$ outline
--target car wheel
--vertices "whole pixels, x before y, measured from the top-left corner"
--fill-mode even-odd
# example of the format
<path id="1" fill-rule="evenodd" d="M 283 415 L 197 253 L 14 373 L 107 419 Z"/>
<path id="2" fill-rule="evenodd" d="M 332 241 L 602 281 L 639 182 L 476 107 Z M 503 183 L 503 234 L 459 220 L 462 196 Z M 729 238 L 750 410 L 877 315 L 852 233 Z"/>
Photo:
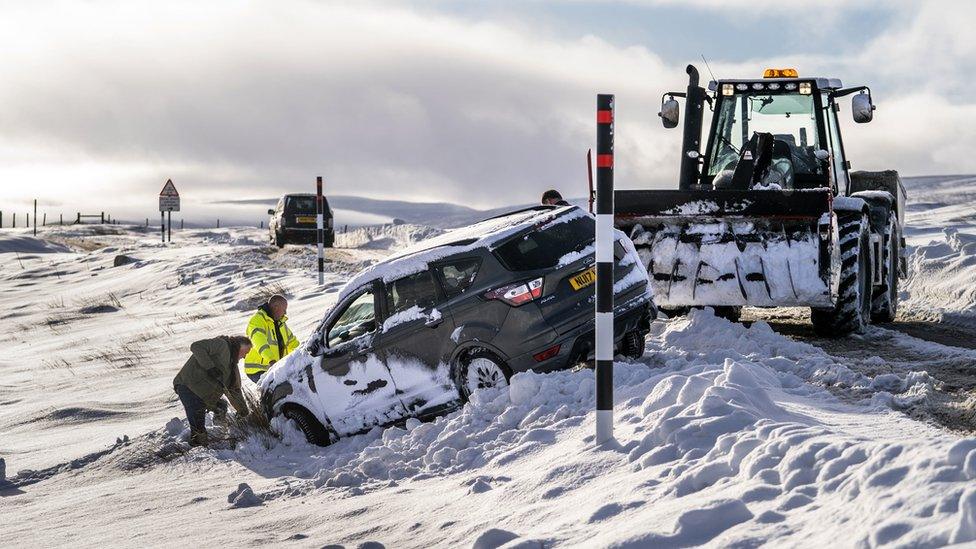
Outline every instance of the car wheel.
<path id="1" fill-rule="evenodd" d="M 275 233 L 274 240 L 275 245 L 280 248 L 283 248 L 285 244 L 283 236 L 281 233 L 276 231 Z"/>
<path id="2" fill-rule="evenodd" d="M 479 389 L 508 386 L 511 373 L 509 369 L 502 360 L 492 353 L 487 351 L 476 351 L 460 359 L 455 369 L 455 380 L 461 400 L 465 403 L 472 393 Z"/>
<path id="3" fill-rule="evenodd" d="M 324 426 L 315 418 L 313 414 L 306 409 L 295 405 L 290 405 L 283 408 L 283 415 L 288 419 L 294 421 L 309 443 L 319 446 L 327 446 L 338 440 L 338 436 L 333 428 Z"/>
<path id="4" fill-rule="evenodd" d="M 625 334 L 621 344 L 619 353 L 631 359 L 637 359 L 643 356 L 646 344 L 645 334 L 638 330 L 634 330 Z"/>

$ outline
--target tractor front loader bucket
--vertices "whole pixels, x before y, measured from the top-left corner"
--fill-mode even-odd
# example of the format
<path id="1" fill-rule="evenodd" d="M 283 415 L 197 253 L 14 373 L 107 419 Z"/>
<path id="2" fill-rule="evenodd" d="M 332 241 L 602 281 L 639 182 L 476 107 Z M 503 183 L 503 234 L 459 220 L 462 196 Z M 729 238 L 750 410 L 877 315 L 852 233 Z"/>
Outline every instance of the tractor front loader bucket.
<path id="1" fill-rule="evenodd" d="M 827 188 L 795 191 L 727 190 L 670 190 L 648 191 L 628 190 L 615 192 L 615 217 L 617 227 L 629 234 L 648 270 L 656 305 L 668 307 L 691 306 L 804 306 L 827 307 L 832 305 L 832 289 L 836 287 L 837 258 L 830 252 L 837 237 L 831 209 L 831 194 Z"/>

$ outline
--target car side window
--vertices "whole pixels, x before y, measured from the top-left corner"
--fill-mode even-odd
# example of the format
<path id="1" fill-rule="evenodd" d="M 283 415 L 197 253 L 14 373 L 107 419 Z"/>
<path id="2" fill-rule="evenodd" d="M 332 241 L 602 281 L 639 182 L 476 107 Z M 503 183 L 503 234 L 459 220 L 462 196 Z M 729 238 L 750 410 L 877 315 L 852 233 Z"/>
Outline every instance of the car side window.
<path id="1" fill-rule="evenodd" d="M 332 348 L 338 345 L 375 331 L 376 327 L 375 306 L 375 298 L 372 290 L 367 290 L 349 303 L 328 329 L 327 336 L 328 347 Z"/>
<path id="2" fill-rule="evenodd" d="M 438 301 L 437 293 L 431 275 L 427 270 L 387 283 L 387 300 L 390 316 L 415 306 L 425 309 L 436 305 Z"/>
<path id="3" fill-rule="evenodd" d="M 442 287 L 446 295 L 449 299 L 457 296 L 465 292 L 471 285 L 474 281 L 476 277 L 481 264 L 481 260 L 477 258 L 471 258 L 469 259 L 463 259 L 439 265 L 435 267 L 435 271 L 440 279 Z"/>

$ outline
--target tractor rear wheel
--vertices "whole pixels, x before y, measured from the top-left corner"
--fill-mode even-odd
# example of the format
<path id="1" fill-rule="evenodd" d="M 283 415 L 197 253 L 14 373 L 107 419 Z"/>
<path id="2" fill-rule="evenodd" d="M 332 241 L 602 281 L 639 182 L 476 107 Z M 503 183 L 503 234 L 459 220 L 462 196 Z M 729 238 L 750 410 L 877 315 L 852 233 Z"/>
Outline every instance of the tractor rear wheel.
<path id="1" fill-rule="evenodd" d="M 897 311 L 898 289 L 898 263 L 900 254 L 895 213 L 891 212 L 884 234 L 884 246 L 882 247 L 881 276 L 882 283 L 874 288 L 872 303 L 871 322 L 876 323 L 886 323 L 894 321 Z"/>
<path id="2" fill-rule="evenodd" d="M 831 308 L 812 308 L 811 313 L 811 320 L 817 333 L 833 337 L 848 335 L 852 333 L 862 333 L 870 322 L 872 306 L 872 271 L 870 251 L 869 223 L 866 215 L 861 212 L 838 212 L 839 250 L 841 262 L 840 282 L 835 306 Z"/>

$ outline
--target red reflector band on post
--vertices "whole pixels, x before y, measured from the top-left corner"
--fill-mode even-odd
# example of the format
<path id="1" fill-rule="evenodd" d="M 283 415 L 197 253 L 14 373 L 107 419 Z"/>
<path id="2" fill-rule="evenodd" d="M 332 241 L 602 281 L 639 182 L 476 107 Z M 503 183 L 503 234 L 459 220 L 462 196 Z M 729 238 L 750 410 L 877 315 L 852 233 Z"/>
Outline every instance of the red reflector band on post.
<path id="1" fill-rule="evenodd" d="M 604 124 L 609 124 L 613 122 L 613 118 L 612 111 L 608 110 L 598 110 L 597 115 L 597 123 Z"/>
<path id="2" fill-rule="evenodd" d="M 597 154 L 597 168 L 613 168 L 613 154 Z"/>

